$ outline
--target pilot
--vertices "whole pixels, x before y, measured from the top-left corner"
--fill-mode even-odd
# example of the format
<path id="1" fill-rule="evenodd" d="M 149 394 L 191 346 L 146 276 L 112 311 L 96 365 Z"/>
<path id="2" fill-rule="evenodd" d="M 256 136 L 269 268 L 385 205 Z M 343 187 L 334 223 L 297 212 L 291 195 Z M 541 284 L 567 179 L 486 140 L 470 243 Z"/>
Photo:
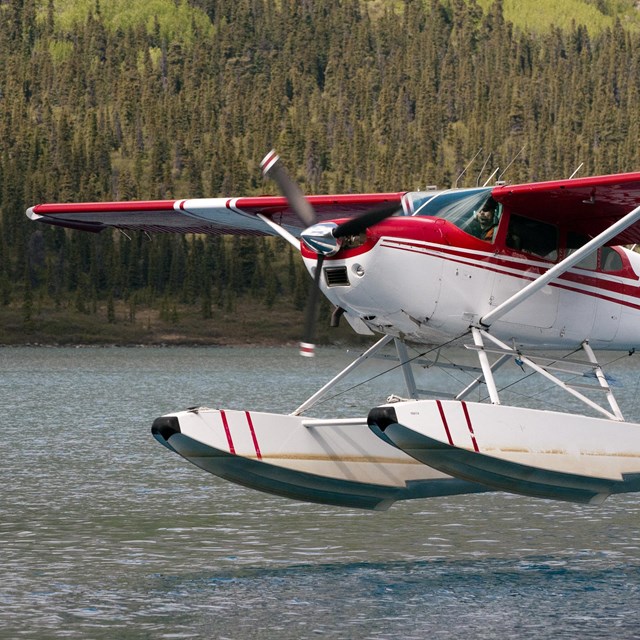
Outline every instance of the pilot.
<path id="1" fill-rule="evenodd" d="M 469 225 L 468 232 L 481 239 L 488 241 L 492 241 L 499 221 L 498 214 L 498 206 L 496 201 L 490 197 L 482 206 L 479 210 L 474 213 L 473 219 Z"/>

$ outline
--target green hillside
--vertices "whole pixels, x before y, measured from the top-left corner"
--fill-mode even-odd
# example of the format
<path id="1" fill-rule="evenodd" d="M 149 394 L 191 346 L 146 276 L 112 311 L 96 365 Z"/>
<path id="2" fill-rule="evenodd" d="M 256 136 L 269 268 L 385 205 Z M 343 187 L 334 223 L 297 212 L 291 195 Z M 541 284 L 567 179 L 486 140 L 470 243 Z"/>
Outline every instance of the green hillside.
<path id="1" fill-rule="evenodd" d="M 138 3 L 3 0 L 0 4 L 0 226 L 0 343 L 30 341 L 210 341 L 295 339 L 299 335 L 308 275 L 279 240 L 125 236 L 105 233 L 95 236 L 39 226 L 26 220 L 24 209 L 39 202 L 259 194 L 274 190 L 259 177 L 258 162 L 267 150 L 275 146 L 307 193 L 416 189 L 428 185 L 450 186 L 475 156 L 459 186 L 485 181 L 496 167 L 509 167 L 504 179 L 514 182 L 567 177 L 582 163 L 582 175 L 640 169 L 640 34 L 624 26 L 639 10 L 624 2 L 575 3 L 576 20 L 563 29 L 523 28 L 527 6 L 537 7 L 532 19 L 556 15 L 537 3 L 479 5 L 461 0 L 393 1 L 203 0 Z M 252 308 L 255 321 L 242 320 Z"/>
<path id="2" fill-rule="evenodd" d="M 554 28 L 570 30 L 574 24 L 586 26 L 592 34 L 607 28 L 612 28 L 618 19 L 625 28 L 636 30 L 640 29 L 640 4 L 635 0 L 553 0 L 501 0 L 503 18 L 518 28 L 530 32 L 547 32 Z M 372 16 L 379 16 L 384 13 L 385 8 L 392 7 L 396 12 L 401 12 L 405 3 L 400 0 L 364 0 Z M 461 0 L 472 6 L 476 1 L 486 14 L 496 0 Z M 450 7 L 454 4 L 455 0 L 445 3 Z M 428 7 L 431 0 L 423 0 Z"/>
<path id="3" fill-rule="evenodd" d="M 63 31 L 71 31 L 77 25 L 83 23 L 89 13 L 98 11 L 109 28 L 122 30 L 144 24 L 149 33 L 159 32 L 161 36 L 173 41 L 191 42 L 197 30 L 198 35 L 210 36 L 215 30 L 209 16 L 215 14 L 215 2 L 199 1 L 151 0 L 144 2 L 133 2 L 121 0 L 53 0 L 56 27 Z M 612 28 L 617 18 L 625 28 L 636 29 L 640 27 L 640 4 L 634 0 L 527 0 L 502 0 L 502 11 L 505 19 L 523 30 L 546 31 L 555 27 L 567 30 L 571 29 L 573 24 L 584 25 L 594 34 L 607 27 Z M 398 0 L 363 0 L 372 16 L 380 16 L 388 7 L 401 13 L 405 3 Z M 40 21 L 46 20 L 50 5 L 43 0 L 37 10 Z M 477 0 L 478 4 L 486 13 L 495 0 Z"/>
<path id="4" fill-rule="evenodd" d="M 523 30 L 542 32 L 555 28 L 570 30 L 574 24 L 586 26 L 590 33 L 598 33 L 606 28 L 613 28 L 615 21 L 619 20 L 624 27 L 636 30 L 640 27 L 640 5 L 633 0 L 561 0 L 503 0 L 503 10 L 505 19 Z M 478 0 L 479 4 L 487 11 L 493 0 Z"/>
<path id="5" fill-rule="evenodd" d="M 53 12 L 53 21 L 57 31 L 69 33 L 84 24 L 89 14 L 99 15 L 106 28 L 116 31 L 123 31 L 143 25 L 149 34 L 154 34 L 167 41 L 188 43 L 192 42 L 196 34 L 200 37 L 210 37 L 215 29 L 210 19 L 203 11 L 183 0 L 179 2 L 172 0 L 146 0 L 142 2 L 133 2 L 129 0 L 60 0 L 54 0 L 52 8 L 48 2 L 42 2 L 38 9 L 38 20 L 41 24 L 52 18 L 49 13 Z"/>

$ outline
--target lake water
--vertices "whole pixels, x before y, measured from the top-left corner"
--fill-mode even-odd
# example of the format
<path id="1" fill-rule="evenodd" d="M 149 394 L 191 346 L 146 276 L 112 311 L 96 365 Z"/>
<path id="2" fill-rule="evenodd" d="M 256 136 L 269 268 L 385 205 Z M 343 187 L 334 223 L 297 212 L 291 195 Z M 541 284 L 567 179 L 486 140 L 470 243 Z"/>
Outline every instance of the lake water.
<path id="1" fill-rule="evenodd" d="M 196 405 L 290 412 L 351 359 L 341 349 L 321 349 L 315 361 L 299 358 L 294 349 L 206 348 L 64 348 L 24 347 L 0 349 L 0 414 L 2 418 L 0 529 L 0 638 L 160 639 L 199 638 L 394 638 L 640 638 L 640 494 L 612 497 L 598 508 L 494 493 L 399 503 L 383 514 L 288 501 L 232 485 L 200 470 L 158 445 L 149 432 L 155 416 Z M 324 415 L 364 415 L 368 407 L 380 403 L 399 381 L 379 379 L 324 404 Z M 619 392 L 638 418 L 638 361 L 621 360 L 617 372 L 625 386 Z M 374 374 L 373 366 L 366 365 L 360 378 Z"/>

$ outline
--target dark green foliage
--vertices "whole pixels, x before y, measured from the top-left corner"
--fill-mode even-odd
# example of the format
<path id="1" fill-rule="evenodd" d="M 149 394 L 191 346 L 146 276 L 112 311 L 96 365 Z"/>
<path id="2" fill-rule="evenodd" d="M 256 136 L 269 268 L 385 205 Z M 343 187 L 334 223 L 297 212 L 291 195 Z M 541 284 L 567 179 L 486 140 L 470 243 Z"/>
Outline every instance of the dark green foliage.
<path id="1" fill-rule="evenodd" d="M 69 30 L 56 23 L 55 1 L 46 2 L 39 13 L 33 0 L 0 1 L 0 277 L 0 305 L 21 305 L 26 322 L 36 314 L 35 298 L 87 314 L 103 314 L 110 324 L 121 318 L 133 323 L 142 308 L 153 308 L 166 322 L 179 322 L 178 305 L 193 306 L 204 319 L 235 310 L 239 296 L 250 297 L 262 312 L 285 304 L 298 309 L 304 305 L 309 278 L 288 246 L 278 239 L 148 237 L 103 233 L 98 236 L 35 226 L 23 214 L 27 206 L 44 201 L 57 201 L 251 195 L 275 191 L 259 177 L 258 161 L 274 145 L 306 193 L 414 189 L 433 184 L 450 186 L 481 147 L 481 152 L 458 186 L 486 181 L 494 167 L 505 167 L 517 156 L 504 178 L 512 182 L 566 177 L 583 161 L 582 175 L 640 169 L 640 37 L 620 25 L 592 34 L 583 26 L 534 34 L 523 33 L 504 20 L 500 1 L 484 12 L 475 2 L 437 0 L 378 3 L 375 16 L 358 0 L 311 2 L 260 0 L 191 0 L 213 21 L 213 34 L 182 42 L 167 41 L 158 25 L 114 29 L 97 10 Z M 195 20 L 184 31 L 199 30 Z"/>

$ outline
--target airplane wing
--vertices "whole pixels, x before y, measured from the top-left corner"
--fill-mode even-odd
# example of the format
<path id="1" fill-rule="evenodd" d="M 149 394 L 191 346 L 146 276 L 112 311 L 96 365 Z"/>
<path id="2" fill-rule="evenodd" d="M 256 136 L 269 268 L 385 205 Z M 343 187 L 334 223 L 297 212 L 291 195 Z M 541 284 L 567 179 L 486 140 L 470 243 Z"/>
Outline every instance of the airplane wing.
<path id="1" fill-rule="evenodd" d="M 260 213 L 286 228 L 289 232 L 298 238 L 304 227 L 283 196 L 259 196 L 253 197 L 114 202 L 105 202 L 41 204 L 28 208 L 27 215 L 30 219 L 53 225 L 86 231 L 99 232 L 109 227 L 125 230 L 137 230 L 152 233 L 193 233 L 217 235 L 239 234 L 244 235 L 274 235 L 274 231 L 256 215 Z M 400 208 L 404 192 L 392 193 L 307 196 L 319 220 L 350 217 L 385 203 L 397 202 Z"/>
<path id="2" fill-rule="evenodd" d="M 606 229 L 640 205 L 640 172 L 516 185 L 496 186 L 492 191 L 492 197 L 515 213 L 544 222 L 557 225 L 561 228 L 589 238 L 594 237 Z M 606 244 L 617 245 L 640 243 L 640 222 L 637 222 L 610 240 Z"/>

